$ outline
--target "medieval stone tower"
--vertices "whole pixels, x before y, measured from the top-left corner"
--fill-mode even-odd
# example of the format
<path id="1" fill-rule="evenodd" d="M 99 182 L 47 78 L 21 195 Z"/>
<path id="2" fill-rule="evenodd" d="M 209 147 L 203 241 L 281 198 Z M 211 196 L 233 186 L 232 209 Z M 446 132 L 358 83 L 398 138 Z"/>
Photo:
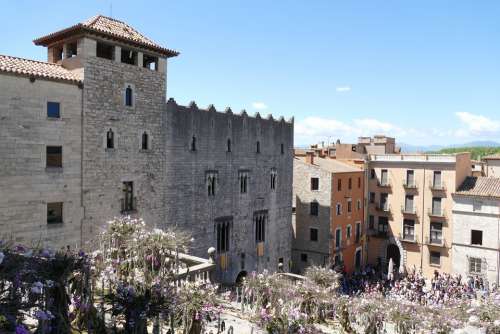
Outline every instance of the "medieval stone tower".
<path id="1" fill-rule="evenodd" d="M 173 99 L 166 101 L 167 58 L 178 56 L 178 52 L 160 46 L 123 22 L 103 16 L 96 16 L 86 21 L 35 40 L 35 44 L 47 47 L 47 63 L 5 56 L 0 56 L 0 103 L 1 132 L 0 141 L 2 147 L 22 147 L 22 149 L 2 152 L 0 179 L 0 225 L 2 233 L 22 242 L 41 242 L 56 246 L 84 244 L 99 233 L 108 220 L 121 214 L 140 216 L 152 227 L 176 226 L 194 237 L 193 254 L 205 257 L 208 247 L 216 247 L 218 264 L 217 277 L 223 282 L 234 282 L 239 274 L 264 269 L 276 270 L 280 261 L 287 270 L 291 249 L 291 225 L 293 122 L 261 116 L 249 117 L 246 113 L 218 112 L 212 107 L 200 109 L 193 103 L 188 107 L 179 106 Z"/>

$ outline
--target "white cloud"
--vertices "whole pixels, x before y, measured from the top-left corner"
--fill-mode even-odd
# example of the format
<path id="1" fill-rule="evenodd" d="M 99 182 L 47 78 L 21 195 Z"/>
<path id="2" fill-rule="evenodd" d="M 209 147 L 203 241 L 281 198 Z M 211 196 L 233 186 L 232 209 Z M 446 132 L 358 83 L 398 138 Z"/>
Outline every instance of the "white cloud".
<path id="1" fill-rule="evenodd" d="M 264 110 L 268 108 L 268 107 L 265 103 L 261 102 L 253 102 L 252 105 L 253 108 L 259 110 Z"/>
<path id="2" fill-rule="evenodd" d="M 461 123 L 466 127 L 458 130 L 462 137 L 468 132 L 470 136 L 480 136 L 491 135 L 500 133 L 500 121 L 491 119 L 481 115 L 478 115 L 467 112 L 457 112 L 456 115 Z"/>
<path id="3" fill-rule="evenodd" d="M 338 86 L 340 87 L 336 87 L 336 92 L 341 93 L 347 92 L 351 91 L 351 87 L 349 86 Z"/>

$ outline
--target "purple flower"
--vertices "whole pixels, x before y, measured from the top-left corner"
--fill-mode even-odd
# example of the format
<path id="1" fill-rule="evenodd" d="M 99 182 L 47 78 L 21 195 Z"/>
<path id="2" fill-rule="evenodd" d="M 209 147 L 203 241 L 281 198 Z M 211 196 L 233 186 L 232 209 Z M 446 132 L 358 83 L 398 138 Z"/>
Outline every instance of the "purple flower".
<path id="1" fill-rule="evenodd" d="M 40 320 L 45 321 L 47 321 L 53 319 L 54 317 L 50 311 L 47 311 L 45 312 L 41 310 L 39 310 L 35 312 L 35 317 Z"/>
<path id="2" fill-rule="evenodd" d="M 22 325 L 18 325 L 16 326 L 16 330 L 15 334 L 30 334 L 30 332 Z"/>

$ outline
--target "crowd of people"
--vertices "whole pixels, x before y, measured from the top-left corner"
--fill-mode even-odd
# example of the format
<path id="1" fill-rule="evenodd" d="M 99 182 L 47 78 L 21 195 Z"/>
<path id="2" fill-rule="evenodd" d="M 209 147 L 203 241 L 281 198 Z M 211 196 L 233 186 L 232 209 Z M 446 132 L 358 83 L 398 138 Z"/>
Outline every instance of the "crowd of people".
<path id="1" fill-rule="evenodd" d="M 422 273 L 414 269 L 409 272 L 395 272 L 388 275 L 372 267 L 368 267 L 361 272 L 356 273 L 352 275 L 343 275 L 341 282 L 340 289 L 342 293 L 350 295 L 371 295 L 380 294 L 386 297 L 413 302 L 419 303 L 423 305 L 442 305 L 451 303 L 458 300 L 474 298 L 485 295 L 491 292 L 488 283 L 484 281 L 482 277 L 477 276 L 464 278 L 459 275 L 452 275 L 435 271 L 433 276 L 430 280 L 425 278 Z M 493 286 L 491 290 L 496 290 L 497 286 Z"/>

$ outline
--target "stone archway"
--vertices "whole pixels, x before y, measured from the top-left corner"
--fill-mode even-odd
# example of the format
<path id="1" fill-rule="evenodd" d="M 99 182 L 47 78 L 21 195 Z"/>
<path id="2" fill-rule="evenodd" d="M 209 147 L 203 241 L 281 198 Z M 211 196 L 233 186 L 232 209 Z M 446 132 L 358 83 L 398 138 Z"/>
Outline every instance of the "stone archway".
<path id="1" fill-rule="evenodd" d="M 236 278 L 235 284 L 237 285 L 241 285 L 243 281 L 243 277 L 244 278 L 247 276 L 247 272 L 246 271 L 243 271 L 239 272 L 239 273 Z"/>

